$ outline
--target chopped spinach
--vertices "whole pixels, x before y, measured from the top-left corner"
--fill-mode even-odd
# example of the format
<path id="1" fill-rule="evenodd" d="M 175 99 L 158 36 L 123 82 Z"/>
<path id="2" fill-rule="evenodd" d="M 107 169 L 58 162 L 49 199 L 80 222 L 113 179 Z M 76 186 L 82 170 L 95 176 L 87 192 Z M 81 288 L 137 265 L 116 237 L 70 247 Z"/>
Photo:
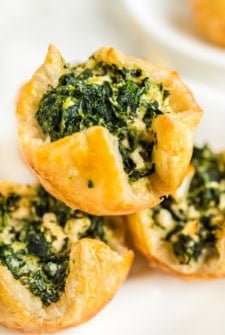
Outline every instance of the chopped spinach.
<path id="1" fill-rule="evenodd" d="M 223 198 L 225 195 L 225 163 L 222 154 L 217 154 L 212 151 L 208 145 L 201 147 L 195 147 L 192 158 L 192 163 L 195 168 L 195 173 L 192 178 L 188 192 L 180 201 L 171 196 L 164 199 L 161 204 L 154 209 L 150 211 L 155 226 L 165 230 L 164 241 L 170 245 L 172 251 L 181 265 L 186 265 L 190 263 L 198 261 L 202 257 L 209 257 L 217 254 L 217 248 L 216 244 L 218 239 L 218 234 L 225 221 L 225 206 Z M 160 221 L 159 214 L 161 210 L 165 210 L 169 213 L 172 227 L 168 228 Z M 188 229 L 189 224 L 192 228 Z"/>
<path id="2" fill-rule="evenodd" d="M 59 201 L 55 198 L 49 195 L 44 188 L 38 186 L 37 191 L 37 197 L 35 197 L 32 201 L 32 207 L 35 215 L 39 217 L 41 217 L 46 213 L 53 212 L 56 216 L 58 224 L 63 227 L 70 218 L 72 218 L 76 217 L 76 212 L 72 209 L 67 206 L 62 202 Z"/>
<path id="3" fill-rule="evenodd" d="M 104 226 L 105 222 L 103 217 L 96 217 L 77 210 L 73 210 L 51 196 L 41 186 L 35 187 L 35 194 L 28 196 L 21 196 L 15 193 L 11 193 L 6 196 L 0 193 L 0 263 L 8 268 L 11 272 L 14 278 L 18 280 L 35 295 L 39 297 L 44 305 L 48 306 L 57 301 L 60 297 L 64 290 L 66 278 L 68 274 L 69 270 L 68 266 L 70 250 L 70 238 L 69 234 L 66 230 L 67 223 L 71 220 L 84 219 L 88 219 L 89 225 L 78 234 L 78 239 L 87 237 L 101 240 L 107 244 L 107 240 L 104 230 Z M 57 248 L 53 245 L 58 237 L 55 231 L 58 225 L 61 229 L 63 238 Z M 49 219 L 49 225 L 53 224 L 52 228 L 44 224 L 44 216 L 51 214 L 55 216 L 54 222 Z M 24 217 L 18 218 L 14 217 L 15 211 L 21 207 L 24 209 Z"/>
<path id="4" fill-rule="evenodd" d="M 87 230 L 79 234 L 79 238 L 85 238 L 85 237 L 98 239 L 104 242 L 108 242 L 107 241 L 105 237 L 104 226 L 104 218 L 99 216 L 97 216 L 89 215 L 90 221 L 91 223 Z"/>
<path id="5" fill-rule="evenodd" d="M 182 224 L 177 224 L 166 236 L 166 241 L 172 242 L 172 248 L 174 253 L 179 261 L 180 264 L 186 265 L 193 261 L 197 261 L 206 251 L 211 252 L 215 249 L 215 244 L 217 240 L 216 234 L 220 227 L 213 225 L 212 222 L 213 217 L 202 216 L 199 220 L 198 230 L 192 235 L 185 234 L 182 232 L 185 227 L 185 222 L 182 222 Z"/>
<path id="6" fill-rule="evenodd" d="M 147 127 L 150 127 L 154 118 L 159 115 L 163 114 L 161 110 L 159 109 L 159 105 L 157 101 L 153 101 L 153 103 L 147 107 L 146 111 L 144 115 L 143 120 Z"/>
<path id="7" fill-rule="evenodd" d="M 201 243 L 197 242 L 196 242 L 188 235 L 182 234 L 182 233 L 177 236 L 177 240 L 173 243 L 173 249 L 174 253 L 177 257 L 181 265 L 182 264 L 189 264 L 192 259 L 196 261 L 199 257 L 200 256 L 202 251 L 202 247 Z"/>
<path id="8" fill-rule="evenodd" d="M 220 201 L 221 192 L 218 186 L 225 178 L 225 169 L 223 160 L 220 154 L 215 154 L 207 144 L 202 148 L 195 147 L 192 160 L 192 163 L 196 169 L 196 171 L 191 183 L 190 187 L 190 191 L 189 202 L 194 203 L 197 208 L 201 209 L 206 209 L 210 206 L 214 206 L 217 207 Z"/>
<path id="9" fill-rule="evenodd" d="M 87 184 L 88 186 L 88 188 L 94 188 L 94 184 L 93 180 L 89 179 Z"/>
<path id="10" fill-rule="evenodd" d="M 151 131 L 152 120 L 163 113 L 163 105 L 170 93 L 163 88 L 162 84 L 157 84 L 145 77 L 140 69 L 130 69 L 120 68 L 113 64 L 112 65 L 96 61 L 92 68 L 86 68 L 84 64 L 69 68 L 70 71 L 61 76 L 56 87 L 51 87 L 44 95 L 40 102 L 35 117 L 44 134 L 49 135 L 51 142 L 98 124 L 108 129 L 113 135 L 117 136 L 119 141 L 118 145 L 125 171 L 128 175 L 128 181 L 133 182 L 150 175 L 154 172 L 154 163 L 152 160 L 152 150 L 155 144 L 155 139 L 153 135 L 151 140 L 146 140 L 144 134 Z M 137 161 L 132 154 L 135 150 L 141 154 L 139 156 L 144 165 L 140 168 Z M 145 130 L 141 132 L 135 123 L 137 120 L 142 123 Z M 152 91 L 152 95 L 148 93 Z"/>

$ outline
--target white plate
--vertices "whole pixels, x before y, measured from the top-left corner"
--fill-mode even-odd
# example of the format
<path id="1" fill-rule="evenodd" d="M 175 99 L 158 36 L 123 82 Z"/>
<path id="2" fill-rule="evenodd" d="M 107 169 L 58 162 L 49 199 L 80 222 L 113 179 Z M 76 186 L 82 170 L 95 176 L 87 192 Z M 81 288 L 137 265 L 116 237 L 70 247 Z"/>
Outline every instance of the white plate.
<path id="1" fill-rule="evenodd" d="M 128 278 L 112 301 L 94 318 L 82 326 L 59 332 L 58 335 L 85 335 L 89 334 L 104 335 L 122 335 L 126 334 L 133 335 L 146 335 L 150 334 L 159 335 L 172 335 L 176 334 L 189 335 L 224 335 L 225 323 L 225 300 L 223 295 L 225 291 L 225 279 L 210 281 L 197 281 L 187 282 L 166 274 L 151 270 L 140 256 L 137 256 L 135 263 Z M 222 150 L 225 146 L 224 126 L 225 122 L 225 101 L 221 95 L 205 86 L 190 80 L 186 80 L 194 92 L 198 101 L 205 111 L 202 122 L 197 131 L 196 138 L 197 143 L 209 142 L 215 149 Z M 29 181 L 31 177 L 24 165 L 18 153 L 17 140 L 15 134 L 15 126 L 13 122 L 1 135 L 1 143 L 4 143 L 5 149 L 0 168 L 0 174 L 20 181 Z M 0 335 L 13 335 L 19 333 L 0 327 Z"/>
<path id="2" fill-rule="evenodd" d="M 170 64 L 175 67 L 186 76 L 193 76 L 200 79 L 205 82 L 207 80 L 209 85 L 211 84 L 225 90 L 225 84 L 223 79 L 225 75 L 225 49 L 221 48 L 209 43 L 201 38 L 194 29 L 192 21 L 191 12 L 188 0 L 122 0 L 128 12 L 138 26 L 147 34 L 148 40 L 146 44 L 149 48 L 151 53 L 151 47 L 156 44 L 169 58 Z"/>

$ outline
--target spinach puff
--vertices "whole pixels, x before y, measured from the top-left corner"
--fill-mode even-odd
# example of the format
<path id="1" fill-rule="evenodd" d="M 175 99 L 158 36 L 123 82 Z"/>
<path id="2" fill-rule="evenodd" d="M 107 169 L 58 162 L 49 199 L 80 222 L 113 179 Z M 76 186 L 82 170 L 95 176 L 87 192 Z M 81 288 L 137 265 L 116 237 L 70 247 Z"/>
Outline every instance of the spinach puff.
<path id="1" fill-rule="evenodd" d="M 34 334 L 57 331 L 62 328 L 80 324 L 95 315 L 113 296 L 126 277 L 132 263 L 133 253 L 126 248 L 124 236 L 124 225 L 120 224 L 120 218 L 92 216 L 78 210 L 73 210 L 51 196 L 39 185 L 26 186 L 0 182 L 0 324 L 7 327 Z"/>
<path id="2" fill-rule="evenodd" d="M 147 209 L 131 215 L 127 217 L 129 228 L 134 242 L 136 246 L 146 257 L 152 265 L 157 265 L 168 270 L 187 277 L 216 277 L 225 275 L 225 158 L 224 154 L 218 154 L 213 152 L 208 145 L 201 148 L 196 147 L 193 154 L 192 163 L 188 173 L 181 186 L 175 194 L 167 198 L 158 206 L 152 209 Z"/>
<path id="3" fill-rule="evenodd" d="M 221 46 L 225 47 L 225 0 L 189 0 L 191 1 L 194 23 L 199 33 L 205 38 L 215 44 L 221 45 Z"/>
<path id="4" fill-rule="evenodd" d="M 44 63 L 35 73 L 29 82 L 24 85 L 20 93 L 17 106 L 18 128 L 20 142 L 25 158 L 37 175 L 40 181 L 49 192 L 72 208 L 78 208 L 94 215 L 108 215 L 125 214 L 158 204 L 161 197 L 174 191 L 183 179 L 190 161 L 193 147 L 193 132 L 200 119 L 202 113 L 189 90 L 181 81 L 174 71 L 161 70 L 144 61 L 127 56 L 110 47 L 103 47 L 94 54 L 84 64 L 68 65 L 54 46 L 50 46 Z"/>

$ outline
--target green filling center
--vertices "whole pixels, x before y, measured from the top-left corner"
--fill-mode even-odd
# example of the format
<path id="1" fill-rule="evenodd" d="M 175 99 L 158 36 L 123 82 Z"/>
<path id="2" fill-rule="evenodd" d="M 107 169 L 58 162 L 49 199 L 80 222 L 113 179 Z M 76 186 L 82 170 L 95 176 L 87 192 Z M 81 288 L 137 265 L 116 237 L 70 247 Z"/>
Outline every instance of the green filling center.
<path id="1" fill-rule="evenodd" d="M 136 181 L 140 178 L 151 175 L 154 171 L 154 163 L 152 160 L 152 151 L 156 141 L 154 133 L 150 131 L 150 127 L 154 118 L 162 114 L 164 103 L 169 94 L 162 85 L 154 83 L 148 78 L 144 77 L 140 69 L 130 70 L 101 62 L 96 63 L 90 70 L 82 64 L 70 69 L 70 72 L 63 75 L 59 80 L 57 87 L 49 89 L 40 102 L 38 110 L 36 113 L 36 118 L 44 134 L 48 135 L 52 141 L 54 141 L 95 125 L 99 125 L 106 128 L 119 139 L 119 150 L 123 161 L 124 169 L 128 176 L 130 182 Z"/>
<path id="2" fill-rule="evenodd" d="M 48 306 L 57 301 L 64 290 L 66 278 L 69 272 L 68 265 L 70 249 L 70 236 L 65 231 L 68 220 L 73 219 L 77 219 L 88 218 L 90 222 L 88 226 L 77 235 L 78 239 L 88 237 L 102 240 L 107 243 L 104 231 L 104 221 L 102 217 L 97 217 L 89 215 L 80 211 L 71 209 L 45 192 L 43 188 L 38 187 L 36 196 L 27 197 L 26 202 L 26 206 L 22 209 L 25 212 L 17 217 L 16 213 L 20 210 L 24 199 L 13 192 L 6 197 L 0 194 L 0 263 L 8 267 L 14 278 L 18 280 L 36 296 L 39 296 L 44 305 Z M 53 228 L 43 223 L 46 213 L 54 213 L 55 217 Z M 64 234 L 60 243 L 56 248 L 55 244 L 57 239 L 57 226 L 61 228 Z"/>
<path id="3" fill-rule="evenodd" d="M 188 193 L 180 202 L 176 200 L 171 196 L 164 200 L 161 205 L 152 210 L 152 216 L 155 224 L 165 230 L 165 235 L 164 240 L 170 243 L 174 254 L 177 258 L 180 264 L 188 264 L 193 261 L 198 261 L 204 255 L 207 257 L 212 257 L 218 254 L 216 244 L 218 240 L 218 235 L 224 225 L 225 215 L 225 167 L 224 160 L 221 154 L 216 154 L 207 146 L 200 148 L 195 147 L 192 159 L 192 163 L 196 169 L 189 188 Z M 162 209 L 167 210 L 170 214 L 173 224 L 173 228 L 168 230 L 159 221 L 159 214 Z M 192 233 L 187 228 L 188 224 L 195 228 L 191 229 Z"/>

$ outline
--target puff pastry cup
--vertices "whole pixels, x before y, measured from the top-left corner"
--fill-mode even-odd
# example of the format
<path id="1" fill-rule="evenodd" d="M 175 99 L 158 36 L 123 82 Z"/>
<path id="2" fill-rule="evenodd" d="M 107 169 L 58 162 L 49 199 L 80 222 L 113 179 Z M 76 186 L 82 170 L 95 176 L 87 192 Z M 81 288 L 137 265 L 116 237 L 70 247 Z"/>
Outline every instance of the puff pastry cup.
<path id="1" fill-rule="evenodd" d="M 218 45 L 225 46 L 225 0 L 190 0 L 191 2 L 194 23 L 199 33 L 205 38 L 213 43 Z"/>
<path id="2" fill-rule="evenodd" d="M 38 177 L 43 186 L 52 194 L 72 208 L 77 208 L 96 215 L 112 215 L 125 214 L 158 204 L 162 196 L 175 190 L 181 182 L 187 170 L 191 157 L 193 146 L 193 132 L 201 117 L 202 112 L 189 89 L 183 84 L 176 72 L 156 68 L 152 65 L 139 59 L 127 56 L 110 47 L 102 47 L 84 63 L 74 66 L 66 64 L 58 50 L 51 44 L 44 62 L 29 81 L 23 86 L 18 98 L 17 111 L 19 140 L 25 158 Z"/>
<path id="3" fill-rule="evenodd" d="M 159 266 L 165 270 L 174 272 L 187 278 L 204 277 L 206 278 L 224 276 L 225 272 L 225 154 L 216 154 L 207 146 L 200 148 L 195 148 L 192 161 L 189 171 L 181 186 L 174 195 L 167 198 L 158 206 L 152 209 L 140 211 L 127 217 L 129 229 L 133 240 L 136 246 L 153 266 Z"/>
<path id="4" fill-rule="evenodd" d="M 31 334 L 42 334 L 46 332 L 53 332 L 62 328 L 78 325 L 94 316 L 113 296 L 126 277 L 133 259 L 133 252 L 128 250 L 125 244 L 124 229 L 119 217 L 99 217 L 86 214 L 78 210 L 73 210 L 49 195 L 40 185 L 25 186 L 0 181 L 0 209 L 1 214 L 0 231 L 0 325 L 15 329 Z"/>

